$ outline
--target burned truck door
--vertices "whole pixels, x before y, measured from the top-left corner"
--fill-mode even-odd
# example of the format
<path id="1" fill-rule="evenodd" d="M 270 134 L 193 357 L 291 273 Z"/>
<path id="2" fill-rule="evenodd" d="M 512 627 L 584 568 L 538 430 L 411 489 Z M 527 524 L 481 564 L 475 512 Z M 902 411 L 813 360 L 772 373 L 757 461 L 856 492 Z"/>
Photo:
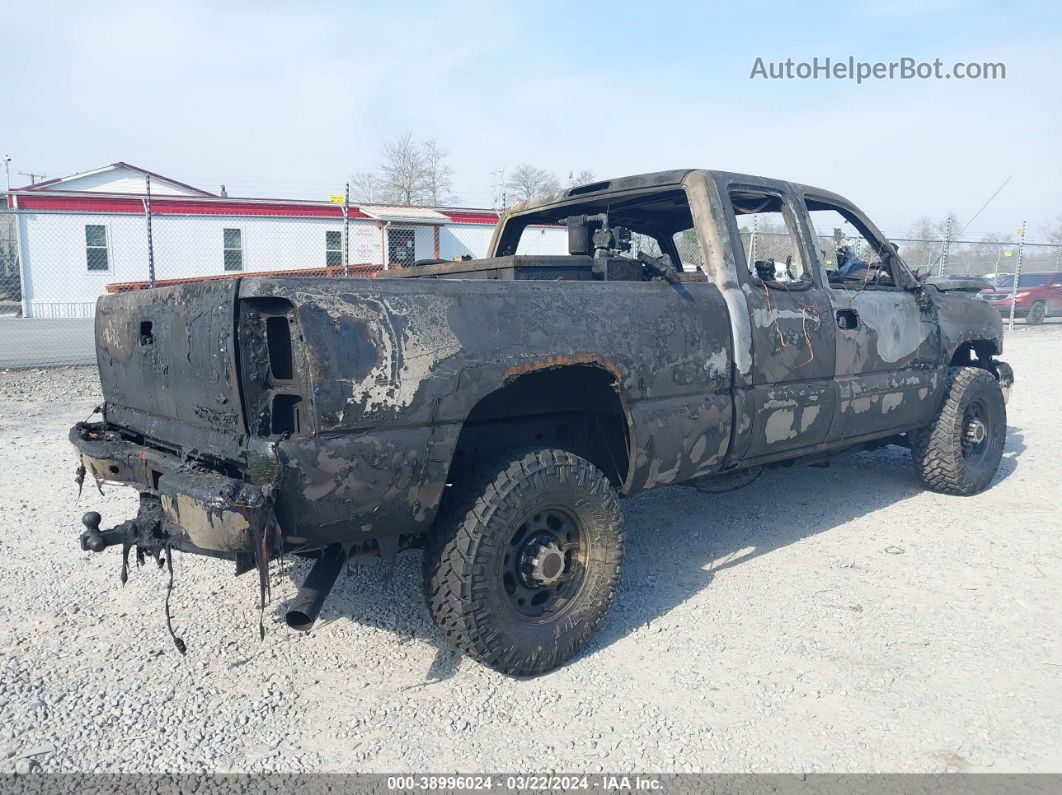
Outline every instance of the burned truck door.
<path id="1" fill-rule="evenodd" d="M 836 374 L 839 396 L 839 417 L 830 441 L 876 435 L 892 430 L 905 430 L 925 420 L 927 401 L 937 401 L 944 384 L 939 328 L 931 305 L 919 306 L 914 277 L 892 251 L 887 241 L 855 207 L 838 198 L 806 195 L 803 204 L 817 240 L 816 250 L 821 278 L 826 285 L 837 324 Z"/>
<path id="2" fill-rule="evenodd" d="M 835 340 L 829 300 L 814 271 L 803 228 L 794 210 L 791 189 L 784 183 L 718 174 L 720 196 L 730 205 L 728 223 L 738 281 L 746 298 L 752 338 L 752 367 L 749 399 L 752 426 L 745 458 L 754 458 L 817 445 L 828 439 L 836 404 L 834 377 Z"/>

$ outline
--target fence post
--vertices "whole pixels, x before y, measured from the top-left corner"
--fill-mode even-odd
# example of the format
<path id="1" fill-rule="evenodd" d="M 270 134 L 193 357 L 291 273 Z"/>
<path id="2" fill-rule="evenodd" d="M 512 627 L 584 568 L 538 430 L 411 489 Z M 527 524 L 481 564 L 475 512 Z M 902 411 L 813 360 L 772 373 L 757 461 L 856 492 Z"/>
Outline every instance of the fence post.
<path id="1" fill-rule="evenodd" d="M 1021 270 L 1026 222 L 1023 220 L 1019 233 L 1019 245 L 1016 265 L 1012 283 L 1011 298 L 1008 326 L 1008 330 L 1013 330 L 1015 317 L 1015 298 L 1017 291 Z"/>
<path id="2" fill-rule="evenodd" d="M 21 210 L 18 204 L 18 196 L 10 194 L 13 206 L 15 225 L 15 242 L 20 284 L 19 286 L 23 319 L 31 317 L 28 297 L 26 289 L 26 267 L 21 226 Z"/>
<path id="3" fill-rule="evenodd" d="M 942 246 L 941 260 L 939 269 L 938 276 L 942 277 L 946 275 L 946 268 L 950 244 L 950 237 L 952 222 L 950 213 L 946 221 L 945 236 Z"/>
<path id="4" fill-rule="evenodd" d="M 349 251 L 349 215 L 350 185 L 347 181 L 345 191 L 345 197 L 343 209 L 344 222 L 343 243 L 343 259 L 345 271 L 345 275 L 349 277 L 350 273 L 349 268 L 350 264 Z"/>
<path id="5" fill-rule="evenodd" d="M 758 214 L 753 216 L 753 225 L 750 235 L 748 263 L 746 263 L 746 267 L 752 270 L 756 259 L 757 226 L 758 224 Z"/>
<path id="6" fill-rule="evenodd" d="M 157 287 L 153 250 L 153 244 L 151 204 L 151 180 L 150 175 L 145 175 L 146 187 L 146 193 L 144 201 L 145 212 L 148 250 L 148 260 L 149 282 L 150 287 L 153 288 Z"/>

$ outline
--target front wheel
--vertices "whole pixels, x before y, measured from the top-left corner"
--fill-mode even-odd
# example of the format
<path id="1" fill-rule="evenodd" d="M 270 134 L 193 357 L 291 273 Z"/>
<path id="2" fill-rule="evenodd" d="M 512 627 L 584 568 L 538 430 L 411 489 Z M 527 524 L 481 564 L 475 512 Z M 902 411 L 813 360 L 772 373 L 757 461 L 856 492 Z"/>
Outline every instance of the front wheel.
<path id="1" fill-rule="evenodd" d="M 921 479 L 931 489 L 941 493 L 967 496 L 978 493 L 987 487 L 998 469 L 1005 440 L 1007 420 L 1005 403 L 999 382 L 989 371 L 973 367 L 959 367 L 949 370 L 947 392 L 942 407 L 931 425 L 910 434 L 911 450 Z"/>
<path id="2" fill-rule="evenodd" d="M 1031 306 L 1026 315 L 1026 321 L 1027 325 L 1038 325 L 1042 323 L 1046 316 L 1046 308 L 1044 302 L 1038 301 Z"/>
<path id="3" fill-rule="evenodd" d="M 500 672 L 518 676 L 540 674 L 557 667 L 581 650 L 603 621 L 616 595 L 625 535 L 618 500 L 606 476 L 589 462 L 563 450 L 542 448 L 523 451 L 479 470 L 447 494 L 424 557 L 425 592 L 433 619 L 446 638 L 464 653 Z"/>

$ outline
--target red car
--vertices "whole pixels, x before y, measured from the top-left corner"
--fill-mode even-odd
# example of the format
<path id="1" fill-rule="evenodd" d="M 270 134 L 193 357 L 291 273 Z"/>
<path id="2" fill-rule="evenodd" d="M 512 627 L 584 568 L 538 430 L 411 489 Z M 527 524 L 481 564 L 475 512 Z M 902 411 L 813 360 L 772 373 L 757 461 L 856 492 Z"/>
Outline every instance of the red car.
<path id="1" fill-rule="evenodd" d="M 1027 325 L 1038 325 L 1047 317 L 1062 316 L 1062 272 L 1031 272 L 1021 274 L 1018 278 L 1017 290 L 1014 296 L 1015 305 L 1014 309 L 1015 317 L 1025 318 Z M 993 288 L 980 291 L 979 297 L 999 310 L 1003 316 L 1009 316 L 1013 286 L 1012 276 L 1006 276 Z"/>

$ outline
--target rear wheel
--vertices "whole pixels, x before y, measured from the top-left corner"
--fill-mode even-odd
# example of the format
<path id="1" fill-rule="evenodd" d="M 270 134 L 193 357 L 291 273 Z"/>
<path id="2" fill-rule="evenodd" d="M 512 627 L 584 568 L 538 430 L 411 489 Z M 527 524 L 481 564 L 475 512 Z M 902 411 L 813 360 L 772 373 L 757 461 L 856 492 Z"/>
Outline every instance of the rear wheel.
<path id="1" fill-rule="evenodd" d="M 1031 306 L 1026 315 L 1026 321 L 1027 325 L 1038 325 L 1042 323 L 1046 316 L 1046 309 L 1044 301 L 1038 301 Z"/>
<path id="2" fill-rule="evenodd" d="M 447 494 L 424 558 L 425 591 L 430 610 L 439 629 L 458 649 L 496 670 L 518 676 L 543 673 L 556 667 L 580 651 L 603 621 L 615 597 L 620 573 L 624 536 L 618 500 L 606 476 L 586 460 L 560 449 L 526 450 L 481 469 Z"/>
<path id="3" fill-rule="evenodd" d="M 947 393 L 941 409 L 931 425 L 910 434 L 912 454 L 923 482 L 933 491 L 964 496 L 975 494 L 986 488 L 997 471 L 1005 440 L 1007 417 L 1001 388 L 995 377 L 987 371 L 973 367 L 959 367 L 950 369 Z"/>

